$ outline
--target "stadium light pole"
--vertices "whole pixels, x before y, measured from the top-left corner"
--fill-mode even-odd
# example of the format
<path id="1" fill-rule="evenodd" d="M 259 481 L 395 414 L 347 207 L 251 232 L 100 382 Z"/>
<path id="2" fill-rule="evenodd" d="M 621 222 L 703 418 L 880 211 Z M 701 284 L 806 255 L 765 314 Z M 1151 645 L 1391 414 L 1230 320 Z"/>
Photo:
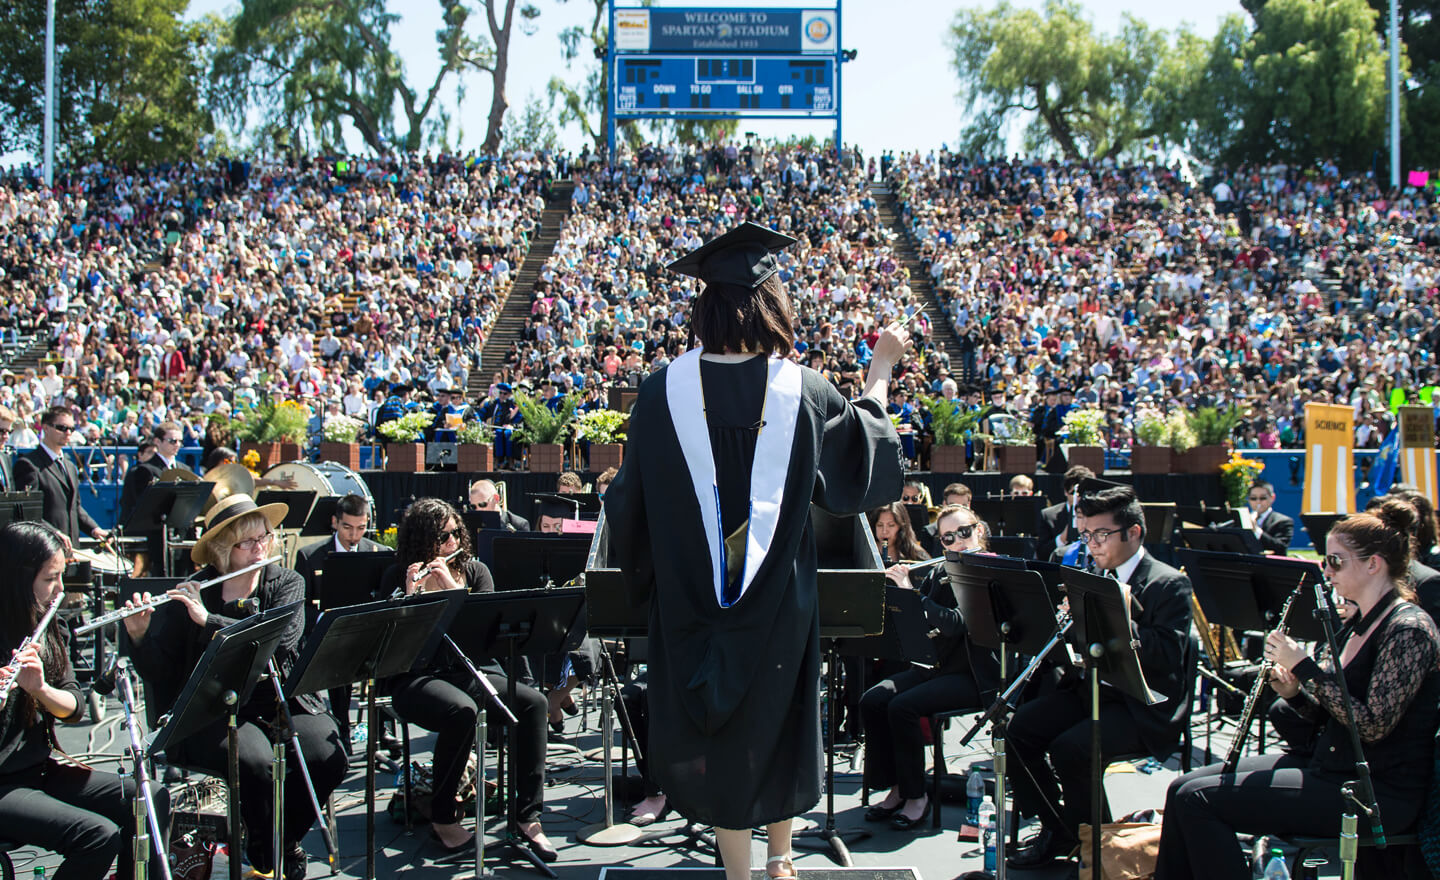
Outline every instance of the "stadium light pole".
<path id="1" fill-rule="evenodd" d="M 47 17 L 45 37 L 45 96 L 43 146 L 43 171 L 44 181 L 47 188 L 53 186 L 54 170 L 54 161 L 55 93 L 55 0 L 47 0 Z"/>
<path id="2" fill-rule="evenodd" d="M 1400 190 L 1400 0 L 1390 0 L 1390 190 Z"/>

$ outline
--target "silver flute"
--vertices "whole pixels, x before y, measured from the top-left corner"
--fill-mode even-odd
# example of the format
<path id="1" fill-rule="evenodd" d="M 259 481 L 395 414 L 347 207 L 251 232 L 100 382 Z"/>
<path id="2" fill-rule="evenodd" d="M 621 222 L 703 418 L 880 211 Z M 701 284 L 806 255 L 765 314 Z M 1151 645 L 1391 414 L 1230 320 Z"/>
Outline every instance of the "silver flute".
<path id="1" fill-rule="evenodd" d="M 75 635 L 81 636 L 144 611 L 150 610 L 174 599 L 173 595 L 166 593 L 152 598 L 129 608 L 117 609 L 75 629 Z M 276 555 L 201 583 L 197 585 L 197 592 L 242 574 L 282 561 L 282 556 Z"/>
<path id="2" fill-rule="evenodd" d="M 411 585 L 416 584 L 428 577 L 433 571 L 435 567 L 433 563 L 420 569 L 410 580 Z M 393 599 L 403 598 L 406 594 L 405 588 L 397 586 L 392 592 L 390 598 Z M 442 558 L 441 562 L 448 562 L 461 552 L 464 548 L 460 548 Z"/>
<path id="3" fill-rule="evenodd" d="M 62 590 L 51 602 L 38 624 L 34 632 L 20 643 L 16 650 L 16 655 L 40 639 L 56 614 L 65 594 Z M 14 669 L 11 675 L 0 688 L 0 706 L 4 706 L 17 683 L 18 675 L 18 669 Z M 3 668 L 9 668 L 13 666 L 13 662 Z"/>

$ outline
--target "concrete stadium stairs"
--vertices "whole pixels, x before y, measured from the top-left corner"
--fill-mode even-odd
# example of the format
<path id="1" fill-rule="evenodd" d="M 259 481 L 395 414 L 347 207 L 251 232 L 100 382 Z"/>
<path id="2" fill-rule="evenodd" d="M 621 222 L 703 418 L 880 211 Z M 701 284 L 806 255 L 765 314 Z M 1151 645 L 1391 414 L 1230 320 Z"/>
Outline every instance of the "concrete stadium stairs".
<path id="1" fill-rule="evenodd" d="M 574 185 L 572 181 L 555 181 L 543 213 L 539 230 L 528 252 L 519 267 L 513 283 L 502 301 L 499 315 L 486 338 L 481 351 L 481 367 L 470 371 L 466 396 L 471 400 L 484 396 L 494 371 L 503 365 L 511 345 L 519 341 L 530 316 L 533 289 L 542 267 L 553 251 L 570 210 Z"/>
<path id="2" fill-rule="evenodd" d="M 0 368 L 7 369 L 20 376 L 28 368 L 35 368 L 38 374 L 49 350 L 46 334 L 37 333 L 20 337 L 16 344 L 5 344 L 0 350 Z"/>
<path id="3" fill-rule="evenodd" d="M 952 373 L 959 368 L 959 340 L 938 296 L 930 277 L 922 264 L 910 233 L 901 217 L 897 199 L 887 182 L 872 181 L 869 185 L 870 193 L 876 202 L 880 219 L 893 234 L 891 242 L 900 264 L 908 270 L 910 288 L 918 296 L 931 325 L 931 338 L 937 349 L 942 348 L 951 357 Z"/>

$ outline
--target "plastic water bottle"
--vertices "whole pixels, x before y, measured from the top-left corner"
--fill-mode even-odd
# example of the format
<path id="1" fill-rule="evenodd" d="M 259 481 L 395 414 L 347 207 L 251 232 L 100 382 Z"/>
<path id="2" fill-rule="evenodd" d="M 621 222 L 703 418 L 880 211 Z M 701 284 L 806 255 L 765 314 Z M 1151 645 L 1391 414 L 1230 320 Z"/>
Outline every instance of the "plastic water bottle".
<path id="1" fill-rule="evenodd" d="M 985 793 L 984 781 L 978 770 L 971 769 L 966 784 L 967 805 L 966 824 L 980 828 L 978 811 Z"/>
<path id="2" fill-rule="evenodd" d="M 1290 880 L 1291 876 L 1285 859 L 1282 850 L 1274 847 L 1271 851 L 1271 856 L 1262 876 L 1266 880 Z"/>
<path id="3" fill-rule="evenodd" d="M 985 795 L 977 811 L 977 817 L 981 831 L 981 838 L 983 850 L 984 870 L 992 873 L 996 870 L 996 851 L 997 843 L 996 806 L 990 797 Z"/>

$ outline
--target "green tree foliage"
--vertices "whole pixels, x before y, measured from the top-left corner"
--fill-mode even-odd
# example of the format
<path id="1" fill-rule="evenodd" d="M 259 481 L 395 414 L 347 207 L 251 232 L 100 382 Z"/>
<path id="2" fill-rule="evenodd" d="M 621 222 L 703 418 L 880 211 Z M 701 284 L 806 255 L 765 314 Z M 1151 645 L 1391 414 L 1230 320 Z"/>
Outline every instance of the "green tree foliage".
<path id="1" fill-rule="evenodd" d="M 482 0 L 475 9 L 460 0 L 440 0 L 443 24 L 435 36 L 440 69 L 428 85 L 409 82 L 398 54 L 392 49 L 390 27 L 399 17 L 387 10 L 386 0 L 244 0 L 215 58 L 213 77 L 226 97 L 221 108 L 232 123 L 243 127 L 258 110 L 268 130 L 298 134 L 306 147 L 339 148 L 345 125 L 352 125 L 373 151 L 418 150 L 428 144 L 444 144 L 449 136 L 450 110 L 442 104 L 442 86 L 455 74 L 458 99 L 464 99 L 464 72 L 488 73 L 494 86 L 483 151 L 497 151 L 507 104 L 505 90 L 511 39 L 517 16 L 527 24 L 540 14 L 537 8 L 527 3 L 517 8 L 517 0 Z M 484 22 L 484 34 L 471 34 L 472 18 L 478 14 Z"/>
<path id="2" fill-rule="evenodd" d="M 182 22 L 187 0 L 56 0 L 57 112 L 57 159 L 77 162 L 92 159 L 151 162 L 192 156 L 198 140 L 213 129 L 200 86 L 208 24 Z M 41 151 L 44 112 L 44 39 L 47 5 L 43 2 L 0 3 L 0 149 Z"/>
<path id="3" fill-rule="evenodd" d="M 1253 30 L 1238 15 L 1226 18 L 1215 38 L 1204 74 L 1188 103 L 1194 115 L 1194 144 L 1200 152 L 1228 162 L 1281 160 L 1297 164 L 1330 158 L 1349 168 L 1367 166 L 1375 149 L 1384 147 L 1386 55 L 1375 30 L 1375 13 L 1364 0 L 1271 0 L 1256 10 Z"/>
<path id="4" fill-rule="evenodd" d="M 1152 138 L 1171 139 L 1181 123 L 1176 106 L 1195 80 L 1204 58 L 1203 42 L 1185 30 L 1174 36 L 1127 15 L 1118 36 L 1098 34 L 1078 3 L 1067 0 L 1049 0 L 1041 11 L 1017 7 L 1003 1 L 990 9 L 962 9 L 951 28 L 952 59 L 972 121 L 961 136 L 968 152 L 993 153 L 1003 148 L 1005 126 L 1013 120 L 1027 120 L 1026 139 L 1033 144 L 1048 144 L 1069 158 L 1118 156 Z"/>

